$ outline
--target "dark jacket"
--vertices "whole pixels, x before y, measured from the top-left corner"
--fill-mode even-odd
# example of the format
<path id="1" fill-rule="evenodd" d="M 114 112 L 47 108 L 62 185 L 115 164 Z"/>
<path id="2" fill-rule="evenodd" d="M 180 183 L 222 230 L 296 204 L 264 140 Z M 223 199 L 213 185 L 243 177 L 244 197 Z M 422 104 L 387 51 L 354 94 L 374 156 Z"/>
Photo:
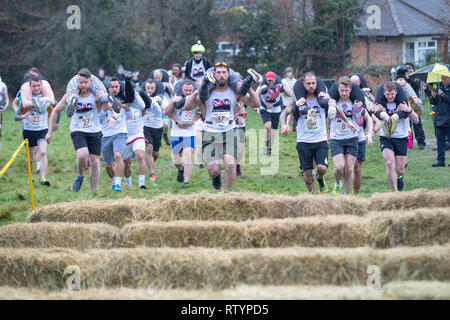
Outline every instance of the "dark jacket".
<path id="1" fill-rule="evenodd" d="M 185 77 L 188 79 L 195 81 L 196 80 L 191 77 L 191 72 L 193 63 L 195 59 L 192 57 L 193 58 L 189 59 L 186 65 L 185 73 Z M 205 72 L 210 68 L 212 67 L 210 63 L 206 57 L 202 57 L 201 61 L 202 59 L 205 68 Z"/>
<path id="2" fill-rule="evenodd" d="M 435 113 L 433 121 L 436 127 L 450 127 L 450 84 L 445 87 L 441 87 L 442 92 L 443 91 L 442 95 L 437 94 L 435 98 L 431 97 L 429 102 L 434 105 L 433 110 Z"/>

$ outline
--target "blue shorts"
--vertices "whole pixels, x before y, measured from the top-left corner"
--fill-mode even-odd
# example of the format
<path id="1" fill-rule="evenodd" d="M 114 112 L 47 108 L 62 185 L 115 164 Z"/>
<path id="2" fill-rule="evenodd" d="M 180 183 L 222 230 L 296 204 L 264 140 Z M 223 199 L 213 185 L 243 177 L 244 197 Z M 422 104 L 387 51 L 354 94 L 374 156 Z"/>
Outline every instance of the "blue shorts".
<path id="1" fill-rule="evenodd" d="M 190 148 L 195 149 L 195 136 L 183 137 L 173 137 L 172 135 L 171 139 L 172 149 L 172 154 L 181 154 L 184 148 Z"/>
<path id="2" fill-rule="evenodd" d="M 106 165 L 112 164 L 114 160 L 114 153 L 119 152 L 124 156 L 126 146 L 127 138 L 127 134 L 122 133 L 111 136 L 107 137 L 103 137 L 102 142 L 102 154 L 105 166 Z"/>
<path id="3" fill-rule="evenodd" d="M 166 115 L 164 115 L 163 114 L 162 119 L 168 119 L 170 118 Z"/>

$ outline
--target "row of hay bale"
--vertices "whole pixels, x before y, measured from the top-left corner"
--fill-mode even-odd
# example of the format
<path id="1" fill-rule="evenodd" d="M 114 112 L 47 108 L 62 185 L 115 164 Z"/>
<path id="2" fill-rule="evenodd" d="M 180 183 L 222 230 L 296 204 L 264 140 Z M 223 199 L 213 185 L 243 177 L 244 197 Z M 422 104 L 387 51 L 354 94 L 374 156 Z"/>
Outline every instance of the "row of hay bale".
<path id="1" fill-rule="evenodd" d="M 312 285 L 365 286 L 368 279 L 367 266 L 375 265 L 379 267 L 382 285 L 395 281 L 448 281 L 450 273 L 450 244 L 442 246 L 430 246 L 410 248 L 404 247 L 383 250 L 367 248 L 280 248 L 227 250 L 206 248 L 154 248 L 118 249 L 79 251 L 64 249 L 27 249 L 5 248 L 0 249 L 0 286 L 39 288 L 49 290 L 60 290 L 66 288 L 66 282 L 69 275 L 64 273 L 67 267 L 76 266 L 79 270 L 81 289 L 102 288 L 117 288 L 200 289 L 207 288 L 215 290 L 233 288 L 239 285 L 262 285 L 267 286 Z"/>
<path id="2" fill-rule="evenodd" d="M 450 300 L 450 283 L 434 281 L 408 281 L 404 282 L 392 282 L 385 285 L 379 290 L 370 289 L 365 286 L 351 286 L 347 287 L 337 286 L 253 286 L 241 285 L 235 288 L 217 291 L 209 289 L 193 290 L 168 289 L 164 290 L 150 289 L 131 289 L 127 288 L 113 289 L 97 288 L 79 291 L 64 290 L 56 291 L 49 291 L 38 289 L 22 288 L 0 287 L 0 300 L 8 299 L 29 300 L 123 300 L 131 299 L 136 300 L 236 300 L 240 299 L 261 300 L 349 300 L 409 299 L 414 299 L 418 300 L 431 299 Z"/>
<path id="3" fill-rule="evenodd" d="M 304 195 L 296 196 L 266 195 L 247 193 L 216 194 L 202 193 L 195 195 L 163 195 L 151 200 L 134 199 L 128 198 L 120 200 L 96 201 L 89 201 L 55 204 L 38 209 L 29 216 L 28 222 L 44 222 L 108 223 L 120 228 L 127 224 L 139 221 L 173 221 L 177 220 L 228 221 L 243 221 L 263 218 L 274 219 L 293 218 L 311 216 L 348 215 L 363 216 L 372 211 L 399 210 L 405 210 L 419 208 L 427 208 L 450 207 L 450 190 L 446 189 L 438 190 L 429 190 L 422 189 L 401 193 L 392 193 L 374 194 L 370 198 L 336 195 L 324 195 L 320 196 Z"/>
<path id="4" fill-rule="evenodd" d="M 296 246 L 307 247 L 362 247 L 387 248 L 399 246 L 416 246 L 444 244 L 448 242 L 450 233 L 450 207 L 444 208 L 427 209 L 423 208 L 409 211 L 391 211 L 373 212 L 363 217 L 350 215 L 291 218 L 281 219 L 261 219 L 246 221 L 194 221 L 144 222 L 129 224 L 120 229 L 109 224 L 59 223 L 44 222 L 29 224 L 16 224 L 0 227 L 0 247 L 23 248 L 44 248 L 61 247 L 81 250 L 90 249 L 105 249 L 123 247 L 131 248 L 143 246 L 150 247 L 173 247 L 177 248 L 194 246 L 201 247 L 240 248 L 288 247 Z"/>

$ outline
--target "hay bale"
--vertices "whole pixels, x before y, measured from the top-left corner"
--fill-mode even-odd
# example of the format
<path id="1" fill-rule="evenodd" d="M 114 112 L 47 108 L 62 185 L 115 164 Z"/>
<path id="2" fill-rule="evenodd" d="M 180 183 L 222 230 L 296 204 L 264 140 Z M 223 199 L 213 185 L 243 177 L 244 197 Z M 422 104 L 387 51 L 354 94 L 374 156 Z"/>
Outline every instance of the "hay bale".
<path id="1" fill-rule="evenodd" d="M 115 247 L 119 247 L 121 241 L 119 229 L 107 224 L 56 223 L 47 223 L 26 224 L 13 224 L 0 227 L 0 247 L 21 248 L 50 248 L 54 247 L 69 248 L 81 250 L 88 249 L 106 249 Z"/>
<path id="2" fill-rule="evenodd" d="M 400 246 L 416 246 L 444 244 L 449 242 L 450 230 L 450 208 L 438 208 L 434 209 L 417 209 L 413 211 L 403 212 L 396 211 L 371 213 L 367 218 L 371 231 L 371 241 L 373 246 L 379 248 L 384 248 Z"/>
<path id="3" fill-rule="evenodd" d="M 28 218 L 28 222 L 57 221 L 61 222 L 94 223 L 107 223 L 119 227 L 138 221 L 206 220 L 221 220 L 242 221 L 263 218 L 271 218 L 276 219 L 307 216 L 346 215 L 362 215 L 368 212 L 367 208 L 369 203 L 368 199 L 357 197 L 344 197 L 337 195 L 324 195 L 320 196 L 304 195 L 293 197 L 278 195 L 264 195 L 248 193 L 214 194 L 203 192 L 195 195 L 163 195 L 151 200 L 144 200 L 127 198 L 119 200 L 97 201 L 88 201 L 56 204 L 40 208 L 33 212 Z"/>
<path id="4" fill-rule="evenodd" d="M 129 223 L 139 220 L 141 210 L 145 208 L 140 202 L 144 202 L 148 205 L 148 201 L 133 200 L 129 198 L 119 200 L 95 201 L 94 200 L 59 203 L 39 208 L 31 213 L 27 221 L 33 223 L 46 221 L 49 222 L 57 222 L 94 223 L 106 223 L 117 227 L 121 227 Z"/>
<path id="5" fill-rule="evenodd" d="M 232 289 L 217 291 L 208 289 L 192 290 L 172 289 L 168 290 L 119 288 L 115 289 L 92 289 L 76 291 L 63 290 L 59 291 L 48 291 L 35 289 L 23 288 L 0 287 L 0 300 L 121 300 L 240 300 L 244 299 L 257 300 L 339 300 L 348 299 L 352 300 L 397 299 L 422 300 L 426 299 L 441 300 L 450 300 L 450 283 L 433 281 L 412 281 L 410 282 L 396 282 L 388 283 L 379 290 L 369 289 L 365 286 L 352 286 L 348 287 L 336 286 L 254 286 L 242 285 Z"/>
<path id="6" fill-rule="evenodd" d="M 431 190 L 423 189 L 412 190 L 414 191 L 400 192 L 374 193 L 370 198 L 370 210 L 374 211 L 391 210 L 401 210 L 423 208 L 450 207 L 450 190 L 448 189 Z"/>
<path id="7" fill-rule="evenodd" d="M 147 246 L 152 247 L 172 247 L 177 248 L 193 246 L 206 247 L 237 248 L 288 247 L 298 246 L 307 247 L 357 247 L 369 244 L 370 234 L 362 218 L 351 216 L 326 216 L 324 217 L 313 217 L 278 219 L 260 219 L 252 221 L 240 222 L 214 221 L 184 221 L 139 223 L 126 226 L 122 230 L 123 242 L 122 246 L 127 247 Z"/>
<path id="8" fill-rule="evenodd" d="M 365 285 L 368 279 L 367 268 L 370 264 L 380 266 L 382 285 L 394 281 L 427 280 L 447 281 L 450 273 L 450 245 L 413 248 L 401 248 L 377 250 L 369 248 L 344 249 L 338 248 L 292 248 L 227 250 L 198 248 L 173 249 L 169 248 L 148 248 L 77 251 L 45 249 L 0 249 L 0 286 L 43 288 L 52 290 L 65 288 L 64 267 L 75 264 L 81 268 L 81 289 L 96 288 L 150 288 L 221 289 L 232 288 L 242 284 L 253 285 Z"/>
<path id="9" fill-rule="evenodd" d="M 77 265 L 82 259 L 83 253 L 66 249 L 27 249 L 5 248 L 0 248 L 0 286 L 39 288 L 43 288 L 53 290 L 64 288 L 68 275 L 64 275 L 64 270 L 71 265 Z"/>

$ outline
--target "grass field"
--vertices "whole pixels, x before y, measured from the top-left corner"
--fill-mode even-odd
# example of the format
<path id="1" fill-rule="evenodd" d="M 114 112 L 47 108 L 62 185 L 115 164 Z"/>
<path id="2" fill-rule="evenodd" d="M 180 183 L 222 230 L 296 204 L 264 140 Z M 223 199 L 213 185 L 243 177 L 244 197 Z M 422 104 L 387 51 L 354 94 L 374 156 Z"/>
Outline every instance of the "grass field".
<path id="1" fill-rule="evenodd" d="M 184 190 L 176 180 L 177 173 L 173 168 L 170 156 L 170 147 L 162 144 L 160 158 L 157 163 L 157 181 L 151 183 L 147 176 L 147 190 L 137 189 L 136 163 L 133 161 L 133 187 L 129 189 L 125 188 L 121 194 L 111 191 L 111 184 L 102 166 L 99 187 L 95 195 L 90 194 L 88 179 L 84 182 L 80 193 L 71 192 L 70 187 L 76 176 L 73 169 L 76 157 L 70 137 L 68 117 L 62 115 L 59 130 L 54 133 L 52 142 L 48 147 L 48 155 L 49 163 L 48 178 L 52 184 L 51 188 L 39 186 L 39 177 L 34 175 L 35 200 L 37 208 L 54 203 L 71 201 L 119 199 L 127 197 L 151 199 L 162 194 L 190 194 L 202 191 L 215 192 L 211 185 L 211 181 L 205 169 L 199 171 L 195 165 L 190 189 Z M 242 166 L 243 176 L 236 181 L 233 191 L 269 194 L 296 195 L 307 192 L 303 179 L 299 175 L 299 163 L 295 147 L 296 139 L 294 132 L 287 137 L 279 136 L 280 145 L 278 171 L 272 175 L 261 175 L 260 167 L 268 167 L 268 159 L 259 152 L 258 163 Z M 432 189 L 443 188 L 450 188 L 450 168 L 431 168 L 436 159 L 436 152 L 432 149 L 437 145 L 429 112 L 430 106 L 426 103 L 423 123 L 427 139 L 427 148 L 421 152 L 416 145 L 409 153 L 409 162 L 405 177 L 405 191 L 420 188 Z M 26 221 L 26 217 L 31 210 L 25 156 L 23 150 L 8 171 L 0 180 L 0 225 Z M 375 192 L 386 192 L 390 190 L 385 174 L 384 162 L 380 152 L 378 137 L 375 137 L 373 146 L 367 146 L 366 162 L 363 166 L 363 183 L 360 195 L 369 196 Z M 22 141 L 21 123 L 13 120 L 14 115 L 11 106 L 4 114 L 0 156 L 0 169 L 4 166 Z M 259 116 L 250 110 L 246 129 L 261 129 L 263 124 Z M 329 156 L 330 167 L 325 177 L 329 187 L 333 184 L 332 170 L 334 166 Z M 271 161 L 275 161 L 276 157 L 272 157 Z"/>

